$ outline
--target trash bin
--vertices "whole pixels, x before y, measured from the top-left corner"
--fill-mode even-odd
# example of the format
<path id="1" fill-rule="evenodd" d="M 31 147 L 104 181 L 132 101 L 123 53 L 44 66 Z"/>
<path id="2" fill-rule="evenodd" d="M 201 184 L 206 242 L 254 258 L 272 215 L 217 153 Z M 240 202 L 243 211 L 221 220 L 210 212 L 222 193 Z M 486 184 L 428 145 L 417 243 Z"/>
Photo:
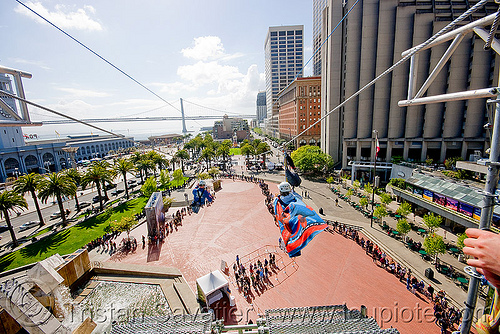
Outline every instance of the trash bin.
<path id="1" fill-rule="evenodd" d="M 425 271 L 425 277 L 429 279 L 433 279 L 434 277 L 434 273 L 432 269 L 431 268 L 427 268 Z"/>

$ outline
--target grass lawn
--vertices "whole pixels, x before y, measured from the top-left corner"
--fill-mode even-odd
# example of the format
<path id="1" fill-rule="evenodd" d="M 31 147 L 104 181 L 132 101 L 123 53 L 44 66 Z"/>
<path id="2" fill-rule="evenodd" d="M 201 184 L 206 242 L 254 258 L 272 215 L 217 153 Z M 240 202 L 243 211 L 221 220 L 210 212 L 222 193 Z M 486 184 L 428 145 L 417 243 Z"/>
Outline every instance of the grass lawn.
<path id="1" fill-rule="evenodd" d="M 183 179 L 177 180 L 173 180 L 169 183 L 169 187 L 176 187 L 184 185 L 188 180 L 190 178 L 186 177 L 181 178 Z"/>
<path id="2" fill-rule="evenodd" d="M 120 221 L 122 217 L 133 215 L 142 211 L 148 199 L 144 197 L 140 197 L 124 203 L 114 208 L 86 221 L 80 223 L 70 228 L 51 235 L 35 243 L 27 245 L 27 246 L 0 258 L 0 272 L 8 270 L 45 259 L 54 254 L 58 253 L 61 255 L 69 254 L 82 247 L 91 241 L 105 234 L 108 226 L 115 220 Z"/>
<path id="3" fill-rule="evenodd" d="M 241 155 L 241 148 L 237 148 L 237 147 L 235 148 L 230 148 L 230 154 L 233 155 Z"/>

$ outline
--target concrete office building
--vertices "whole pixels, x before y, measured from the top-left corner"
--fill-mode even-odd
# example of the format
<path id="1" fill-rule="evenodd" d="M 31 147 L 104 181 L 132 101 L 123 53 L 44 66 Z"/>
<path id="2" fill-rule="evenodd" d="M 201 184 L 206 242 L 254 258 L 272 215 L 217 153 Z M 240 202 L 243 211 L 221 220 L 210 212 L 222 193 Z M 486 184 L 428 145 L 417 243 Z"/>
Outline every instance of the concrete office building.
<path id="1" fill-rule="evenodd" d="M 298 78 L 288 87 L 280 93 L 279 104 L 279 137 L 288 140 L 296 136 L 318 120 L 320 117 L 321 93 L 321 77 L 307 77 L 305 78 Z M 294 141 L 296 147 L 307 145 L 319 145 L 321 136 L 320 124 L 316 124 Z"/>
<path id="2" fill-rule="evenodd" d="M 422 161 L 430 157 L 436 162 L 443 162 L 447 157 L 460 156 L 467 160 L 477 150 L 485 151 L 489 141 L 483 128 L 487 118 L 485 99 L 481 99 L 406 107 L 398 107 L 398 101 L 407 99 L 410 62 L 407 61 L 343 107 L 333 113 L 322 122 L 322 149 L 329 154 L 345 168 L 349 161 L 370 161 L 373 156 L 373 130 L 377 130 L 381 148 L 377 159 L 381 161 L 390 161 L 392 156 L 401 156 L 408 161 Z M 471 6 L 471 1 L 457 1 L 363 0 L 356 5 L 344 22 L 325 44 L 322 55 L 322 115 L 338 105 L 400 59 L 402 52 L 423 42 L 441 29 Z M 498 86 L 498 61 L 495 51 L 483 50 L 484 42 L 472 33 L 468 33 L 443 69 L 427 91 L 428 96 Z M 448 47 L 450 42 L 420 52 L 418 59 L 417 87 L 421 86 Z M 323 13 L 323 33 L 332 30 L 355 1 L 328 0 L 328 4 Z M 491 2 L 472 16 L 474 20 L 495 12 L 499 6 Z"/>
<path id="3" fill-rule="evenodd" d="M 267 119 L 266 124 L 266 132 L 273 137 L 278 137 L 278 107 L 276 102 L 278 97 L 278 93 L 286 87 L 296 76 L 301 77 L 300 72 L 303 66 L 303 25 L 294 25 L 292 26 L 286 26 L 270 27 L 267 34 L 265 42 L 265 68 L 266 90 Z"/>
<path id="4" fill-rule="evenodd" d="M 261 123 L 263 124 L 267 116 L 266 97 L 266 91 L 262 91 L 258 93 L 256 103 L 256 120 L 258 127 Z"/>
<path id="5" fill-rule="evenodd" d="M 327 5 L 327 0 L 313 0 L 313 72 L 314 76 L 321 76 L 321 51 L 320 47 L 323 41 L 322 28 L 322 24 L 323 20 L 322 16 L 324 10 Z M 328 32 L 324 35 L 327 36 Z"/>

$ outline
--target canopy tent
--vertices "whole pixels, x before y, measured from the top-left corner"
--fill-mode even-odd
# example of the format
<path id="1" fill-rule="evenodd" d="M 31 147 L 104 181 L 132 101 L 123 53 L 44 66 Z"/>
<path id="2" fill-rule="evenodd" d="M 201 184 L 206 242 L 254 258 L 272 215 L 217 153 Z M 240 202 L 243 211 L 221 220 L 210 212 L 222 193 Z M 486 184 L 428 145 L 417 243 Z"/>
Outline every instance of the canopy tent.
<path id="1" fill-rule="evenodd" d="M 229 285 L 228 281 L 219 269 L 208 274 L 197 279 L 196 281 L 199 294 L 201 294 L 205 300 L 208 306 L 213 303 L 223 298 L 223 293 L 229 294 Z"/>

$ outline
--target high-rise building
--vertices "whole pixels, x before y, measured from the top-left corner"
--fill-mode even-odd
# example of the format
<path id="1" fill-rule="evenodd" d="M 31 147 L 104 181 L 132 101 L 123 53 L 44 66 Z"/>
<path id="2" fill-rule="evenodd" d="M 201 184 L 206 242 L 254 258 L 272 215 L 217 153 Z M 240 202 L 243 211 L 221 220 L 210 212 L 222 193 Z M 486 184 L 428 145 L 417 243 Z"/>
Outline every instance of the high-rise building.
<path id="1" fill-rule="evenodd" d="M 306 77 L 304 78 L 298 78 L 280 94 L 279 103 L 279 130 L 280 138 L 285 138 L 287 141 L 296 136 L 320 119 L 321 93 L 321 77 Z M 302 134 L 294 141 L 296 147 L 307 145 L 320 145 L 320 124 L 317 124 Z"/>
<path id="2" fill-rule="evenodd" d="M 292 26 L 286 26 L 270 27 L 267 34 L 265 42 L 265 65 L 267 117 L 266 128 L 266 132 L 270 135 L 277 137 L 278 133 L 278 107 L 276 102 L 280 91 L 287 87 L 288 84 L 294 80 L 296 76 L 301 77 L 301 70 L 303 66 L 303 25 L 294 25 Z"/>
<path id="3" fill-rule="evenodd" d="M 399 156 L 408 161 L 423 161 L 430 158 L 435 162 L 443 162 L 446 158 L 458 156 L 467 159 L 478 150 L 483 151 L 488 148 L 489 139 L 482 125 L 488 122 L 486 99 L 478 99 L 405 107 L 398 107 L 398 101 L 407 99 L 408 92 L 410 61 L 407 61 L 327 117 L 322 123 L 322 149 L 345 168 L 349 161 L 370 161 L 373 157 L 373 130 L 378 131 L 380 150 L 377 160 L 389 162 L 393 156 Z M 472 3 L 465 1 L 445 1 L 438 2 L 406 0 L 365 0 L 358 3 L 324 46 L 322 56 L 322 115 L 333 109 L 401 58 L 402 52 L 425 41 L 470 7 Z M 493 50 L 483 50 L 484 42 L 471 31 L 466 35 L 442 70 L 427 90 L 429 96 L 497 86 L 500 60 Z M 416 57 L 417 87 L 420 87 L 435 67 L 450 44 L 445 43 L 423 51 Z M 355 0 L 342 1 L 328 0 L 323 31 L 331 31 L 354 4 Z M 472 19 L 476 19 L 495 12 L 498 6 L 489 1 L 483 8 L 475 13 Z"/>
<path id="4" fill-rule="evenodd" d="M 313 56 L 313 72 L 314 76 L 321 76 L 321 50 L 320 48 L 323 41 L 322 32 L 322 27 L 323 17 L 322 19 L 323 11 L 327 5 L 327 0 L 313 0 Z"/>
<path id="5" fill-rule="evenodd" d="M 256 103 L 256 117 L 257 123 L 262 123 L 267 116 L 266 97 L 266 91 L 262 91 L 258 93 Z"/>

